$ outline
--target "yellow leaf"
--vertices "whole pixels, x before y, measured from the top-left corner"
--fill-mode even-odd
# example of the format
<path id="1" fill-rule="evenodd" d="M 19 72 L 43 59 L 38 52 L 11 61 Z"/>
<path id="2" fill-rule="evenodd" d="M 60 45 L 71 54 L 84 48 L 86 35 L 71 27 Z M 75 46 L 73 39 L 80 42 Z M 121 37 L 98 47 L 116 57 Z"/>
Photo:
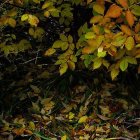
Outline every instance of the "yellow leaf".
<path id="1" fill-rule="evenodd" d="M 91 24 L 95 24 L 100 22 L 103 18 L 103 16 L 99 15 L 95 16 L 93 16 L 90 21 Z"/>
<path id="2" fill-rule="evenodd" d="M 48 1 L 46 2 L 42 5 L 42 9 L 45 9 L 52 5 L 52 2 Z"/>
<path id="3" fill-rule="evenodd" d="M 120 69 L 123 71 L 125 71 L 128 67 L 128 62 L 126 58 L 124 57 L 125 58 L 121 59 L 120 65 Z"/>
<path id="4" fill-rule="evenodd" d="M 104 9 L 105 11 L 104 5 L 101 5 L 97 3 L 96 2 L 93 6 L 93 10 L 98 13 L 102 15 L 104 14 Z"/>
<path id="5" fill-rule="evenodd" d="M 35 125 L 33 121 L 30 121 L 29 123 L 29 127 L 31 130 L 35 130 Z"/>
<path id="6" fill-rule="evenodd" d="M 92 47 L 91 47 L 87 46 L 89 47 L 84 47 L 82 50 L 82 54 L 91 54 L 93 51 Z"/>
<path id="7" fill-rule="evenodd" d="M 68 64 L 66 63 L 62 64 L 61 64 L 59 69 L 60 75 L 62 75 L 66 72 L 68 68 Z"/>
<path id="8" fill-rule="evenodd" d="M 61 137 L 61 140 L 67 140 L 67 136 L 65 135 Z"/>
<path id="9" fill-rule="evenodd" d="M 120 27 L 123 33 L 124 33 L 129 36 L 133 35 L 132 34 L 132 31 L 131 30 L 128 26 L 124 25 L 120 25 L 122 26 Z"/>
<path id="10" fill-rule="evenodd" d="M 49 48 L 45 53 L 44 55 L 46 56 L 50 56 L 56 52 L 57 51 L 53 48 Z"/>
<path id="11" fill-rule="evenodd" d="M 118 0 L 119 4 L 124 8 L 128 8 L 128 1 L 126 0 Z"/>
<path id="12" fill-rule="evenodd" d="M 69 69 L 74 70 L 75 70 L 75 63 L 71 61 L 68 61 L 68 65 Z"/>
<path id="13" fill-rule="evenodd" d="M 34 0 L 32 1 L 38 4 L 40 4 L 40 0 Z"/>
<path id="14" fill-rule="evenodd" d="M 8 24 L 12 27 L 14 28 L 16 25 L 16 20 L 12 18 L 9 18 L 8 20 Z"/>
<path id="15" fill-rule="evenodd" d="M 95 58 L 93 65 L 93 69 L 97 69 L 101 67 L 102 63 L 102 58 L 97 58 L 96 60 Z"/>
<path id="16" fill-rule="evenodd" d="M 39 20 L 36 16 L 32 15 L 29 15 L 28 20 L 29 24 L 33 26 L 37 26 L 39 22 Z"/>
<path id="17" fill-rule="evenodd" d="M 79 119 L 78 123 L 85 123 L 87 121 L 88 117 L 87 116 L 83 116 Z"/>
<path id="18" fill-rule="evenodd" d="M 135 44 L 134 38 L 130 36 L 131 37 L 128 37 L 125 43 L 125 46 L 127 50 L 132 50 L 134 48 Z"/>
<path id="19" fill-rule="evenodd" d="M 132 27 L 134 23 L 134 16 L 130 10 L 128 10 L 127 9 L 126 14 L 125 16 L 128 23 L 130 27 Z"/>
<path id="20" fill-rule="evenodd" d="M 75 114 L 71 112 L 69 112 L 69 118 L 70 120 L 74 118 Z"/>
<path id="21" fill-rule="evenodd" d="M 122 11 L 122 8 L 115 4 L 112 4 L 109 8 L 105 16 L 111 18 L 117 18 L 121 15 Z"/>
<path id="22" fill-rule="evenodd" d="M 137 34 L 140 30 L 140 23 L 138 22 L 135 27 L 135 31 Z"/>
<path id="23" fill-rule="evenodd" d="M 23 16 L 22 14 L 21 21 L 25 21 L 28 20 L 29 16 L 28 14 L 24 14 Z"/>
<path id="24" fill-rule="evenodd" d="M 139 34 L 135 34 L 135 41 L 138 43 L 140 43 L 140 35 Z"/>
<path id="25" fill-rule="evenodd" d="M 33 28 L 29 28 L 29 35 L 33 36 L 35 33 L 34 29 Z"/>
<path id="26" fill-rule="evenodd" d="M 113 81 L 116 77 L 117 77 L 119 73 L 119 69 L 117 69 L 113 68 L 111 71 L 111 77 Z"/>
<path id="27" fill-rule="evenodd" d="M 88 39 L 92 39 L 96 37 L 94 32 L 88 32 L 85 34 L 85 38 Z"/>
<path id="28" fill-rule="evenodd" d="M 50 12 L 49 11 L 45 11 L 44 14 L 45 17 L 49 17 L 50 16 Z"/>

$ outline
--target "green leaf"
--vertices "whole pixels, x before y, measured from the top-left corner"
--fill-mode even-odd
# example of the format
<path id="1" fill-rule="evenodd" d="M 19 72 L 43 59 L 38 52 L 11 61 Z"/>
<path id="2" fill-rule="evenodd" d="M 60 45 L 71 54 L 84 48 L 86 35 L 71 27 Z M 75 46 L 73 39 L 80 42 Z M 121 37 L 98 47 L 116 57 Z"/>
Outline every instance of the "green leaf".
<path id="1" fill-rule="evenodd" d="M 73 42 L 73 38 L 70 34 L 68 37 L 68 42 L 71 43 Z"/>
<path id="2" fill-rule="evenodd" d="M 60 40 L 56 40 L 58 41 L 55 41 L 52 47 L 53 48 L 61 48 L 63 46 L 64 42 Z"/>
<path id="3" fill-rule="evenodd" d="M 69 40 L 67 38 L 64 34 L 60 34 L 60 39 L 65 42 Z"/>
<path id="4" fill-rule="evenodd" d="M 117 77 L 119 73 L 119 69 L 117 69 L 113 68 L 111 71 L 111 77 L 113 81 L 116 77 Z"/>
<path id="5" fill-rule="evenodd" d="M 135 5 L 133 6 L 132 7 L 132 13 L 137 16 L 140 16 L 140 6 L 139 5 Z"/>
<path id="6" fill-rule="evenodd" d="M 125 43 L 125 46 L 127 50 L 132 50 L 134 48 L 135 44 L 134 38 L 130 36 L 131 37 L 128 37 Z"/>
<path id="7" fill-rule="evenodd" d="M 96 60 L 95 58 L 93 65 L 93 69 L 97 69 L 101 67 L 102 63 L 102 58 L 97 58 Z"/>
<path id="8" fill-rule="evenodd" d="M 96 36 L 94 32 L 89 32 L 85 34 L 85 38 L 88 39 L 92 39 L 96 37 Z"/>
<path id="9" fill-rule="evenodd" d="M 98 52 L 97 56 L 100 57 L 105 57 L 106 55 L 106 51 L 101 51 L 103 52 Z"/>
<path id="10" fill-rule="evenodd" d="M 120 68 L 123 72 L 124 71 L 126 70 L 128 66 L 128 62 L 126 58 L 123 58 L 120 63 Z"/>
<path id="11" fill-rule="evenodd" d="M 93 6 L 93 10 L 98 13 L 102 15 L 104 14 L 104 10 L 105 10 L 104 6 L 101 5 L 97 3 L 96 2 Z"/>
<path id="12" fill-rule="evenodd" d="M 136 58 L 128 56 L 126 58 L 128 63 L 133 64 L 137 64 L 137 62 Z"/>

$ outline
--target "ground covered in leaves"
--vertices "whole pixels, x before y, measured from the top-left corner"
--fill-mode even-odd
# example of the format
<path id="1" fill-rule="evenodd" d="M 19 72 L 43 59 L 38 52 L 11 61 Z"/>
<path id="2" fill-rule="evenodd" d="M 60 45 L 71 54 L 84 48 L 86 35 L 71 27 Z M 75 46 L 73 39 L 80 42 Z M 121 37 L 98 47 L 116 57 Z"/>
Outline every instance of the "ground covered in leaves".
<path id="1" fill-rule="evenodd" d="M 23 79 L 18 80 L 13 82 L 7 86 L 8 82 L 2 85 L 1 86 L 1 91 L 6 93 L 6 90 L 9 95 L 3 96 L 3 101 L 1 98 L 1 109 L 2 111 L 0 117 L 0 140 L 66 140 L 138 140 L 140 137 L 140 108 L 139 104 L 140 100 L 139 96 L 133 95 L 130 91 L 130 87 L 119 83 L 105 83 L 100 85 L 100 88 L 94 88 L 98 87 L 99 81 L 98 79 L 94 79 L 94 83 L 95 87 L 91 87 L 92 83 L 80 83 L 76 84 L 72 87 L 67 88 L 66 92 L 63 93 L 66 81 L 63 81 L 61 77 L 59 86 L 53 80 L 55 79 L 49 81 L 47 78 L 49 77 L 49 73 L 46 70 L 37 75 L 34 83 L 31 73 L 26 74 Z M 50 86 L 53 82 L 56 87 L 52 90 Z M 61 90 L 59 92 L 57 87 L 61 87 Z M 44 83 L 44 77 L 47 81 Z M 12 92 L 12 98 L 9 93 Z M 131 89 L 134 91 L 135 89 Z"/>

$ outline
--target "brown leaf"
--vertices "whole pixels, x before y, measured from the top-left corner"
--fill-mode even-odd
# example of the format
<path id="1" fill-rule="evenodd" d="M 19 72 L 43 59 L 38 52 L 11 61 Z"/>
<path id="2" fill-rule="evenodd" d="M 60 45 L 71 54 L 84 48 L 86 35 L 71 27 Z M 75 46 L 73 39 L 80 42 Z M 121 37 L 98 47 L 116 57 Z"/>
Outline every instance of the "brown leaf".
<path id="1" fill-rule="evenodd" d="M 128 1 L 126 0 L 118 0 L 119 4 L 124 8 L 128 8 Z"/>
<path id="2" fill-rule="evenodd" d="M 132 31 L 131 30 L 128 26 L 124 25 L 120 25 L 122 26 L 120 27 L 123 33 L 124 33 L 129 36 L 133 35 L 132 34 Z"/>
<path id="3" fill-rule="evenodd" d="M 121 15 L 122 11 L 122 8 L 115 4 L 112 4 L 109 8 L 105 16 L 111 18 L 117 18 Z"/>
<path id="4" fill-rule="evenodd" d="M 126 14 L 125 16 L 128 23 L 131 28 L 134 24 L 134 16 L 130 10 L 128 10 L 127 9 Z"/>
<path id="5" fill-rule="evenodd" d="M 135 31 L 137 34 L 140 30 L 140 23 L 137 23 L 135 27 Z"/>
<path id="6" fill-rule="evenodd" d="M 96 115 L 100 118 L 100 119 L 106 121 L 111 119 L 109 118 L 99 114 Z"/>

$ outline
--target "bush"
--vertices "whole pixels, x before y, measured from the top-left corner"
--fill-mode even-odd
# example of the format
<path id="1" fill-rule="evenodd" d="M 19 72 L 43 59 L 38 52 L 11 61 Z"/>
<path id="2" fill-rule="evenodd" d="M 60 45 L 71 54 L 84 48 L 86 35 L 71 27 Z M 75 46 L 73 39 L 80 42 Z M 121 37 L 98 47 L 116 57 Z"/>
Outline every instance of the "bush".
<path id="1" fill-rule="evenodd" d="M 139 20 L 140 14 L 140 0 L 79 0 L 73 0 L 69 1 L 65 0 L 18 0 L 11 0 L 2 3 L 1 6 L 2 15 L 0 19 L 1 38 L 0 51 L 4 53 L 6 58 L 10 55 L 16 55 L 23 52 L 27 51 L 31 51 L 31 49 L 41 49 L 45 57 L 50 57 L 52 61 L 56 60 L 55 61 L 54 65 L 58 65 L 60 75 L 62 75 L 69 69 L 73 71 L 74 69 L 80 70 L 85 69 L 94 70 L 99 69 L 108 71 L 111 75 L 112 81 L 119 75 L 120 71 L 125 71 L 132 65 L 139 66 L 138 61 L 140 57 L 140 24 Z M 138 67 L 138 73 L 140 70 Z"/>

